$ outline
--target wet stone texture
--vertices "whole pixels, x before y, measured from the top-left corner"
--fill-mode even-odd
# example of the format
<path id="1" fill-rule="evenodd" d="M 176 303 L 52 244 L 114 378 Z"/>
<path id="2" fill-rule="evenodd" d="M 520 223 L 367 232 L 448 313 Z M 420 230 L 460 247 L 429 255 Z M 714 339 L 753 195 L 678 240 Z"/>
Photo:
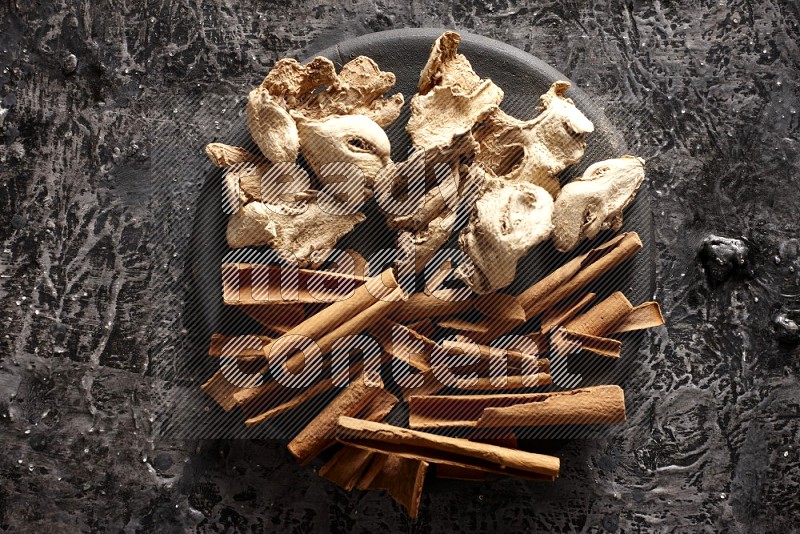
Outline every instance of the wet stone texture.
<path id="1" fill-rule="evenodd" d="M 317 0 L 275 3 L 248 1 L 6 2 L 0 4 L 0 396 L 0 531 L 79 531 L 338 532 L 437 531 L 788 532 L 796 529 L 800 508 L 800 352 L 797 341 L 800 318 L 800 128 L 798 88 L 800 10 L 794 1 L 567 2 L 459 1 L 374 2 Z M 441 25 L 498 39 L 539 56 L 569 76 L 600 103 L 647 162 L 656 228 L 658 290 L 668 325 L 648 335 L 642 387 L 627 393 L 631 417 L 626 429 L 612 439 L 570 443 L 560 451 L 564 476 L 551 487 L 514 480 L 432 487 L 423 497 L 420 520 L 413 524 L 385 494 L 357 492 L 349 496 L 295 463 L 280 444 L 255 441 L 156 441 L 152 425 L 158 404 L 154 354 L 164 354 L 181 330 L 182 298 L 162 293 L 185 269 L 175 234 L 153 222 L 172 212 L 178 222 L 195 203 L 199 182 L 181 176 L 149 177 L 151 132 L 166 125 L 199 142 L 215 140 L 215 125 L 180 116 L 154 116 L 153 105 L 171 95 L 240 100 L 280 56 L 303 56 L 353 36 L 388 28 Z M 152 195 L 151 184 L 173 181 L 172 196 Z"/>

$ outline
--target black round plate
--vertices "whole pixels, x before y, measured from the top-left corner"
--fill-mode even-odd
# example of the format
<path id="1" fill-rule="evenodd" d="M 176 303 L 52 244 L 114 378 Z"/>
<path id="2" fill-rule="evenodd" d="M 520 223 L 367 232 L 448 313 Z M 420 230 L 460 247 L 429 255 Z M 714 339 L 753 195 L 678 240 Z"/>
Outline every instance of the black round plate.
<path id="1" fill-rule="evenodd" d="M 224 230 L 227 217 L 221 210 L 221 170 L 209 168 L 208 177 L 199 201 L 191 247 L 192 293 L 187 312 L 201 314 L 192 324 L 198 325 L 196 334 L 206 341 L 211 332 L 230 334 L 257 333 L 260 327 L 237 310 L 222 306 L 220 264 L 232 253 L 225 243 Z M 502 109 L 513 116 L 527 120 L 536 115 L 540 97 L 554 81 L 570 79 L 542 61 L 518 49 L 492 39 L 462 32 L 459 52 L 464 54 L 481 77 L 491 78 L 505 93 Z M 339 66 L 359 55 L 369 56 L 385 71 L 395 72 L 397 81 L 393 92 L 402 92 L 408 102 L 416 91 L 420 71 L 425 64 L 433 43 L 446 29 L 423 28 L 394 30 L 370 34 L 348 40 L 314 54 L 328 57 Z M 616 290 L 623 290 L 633 304 L 652 298 L 655 288 L 655 271 L 652 218 L 649 189 L 646 180 L 634 202 L 626 210 L 623 231 L 637 231 L 645 248 L 613 274 L 613 284 L 598 282 L 588 289 L 598 292 L 598 299 Z M 578 108 L 595 124 L 595 131 L 587 137 L 587 149 L 583 160 L 562 173 L 562 183 L 581 173 L 594 162 L 628 153 L 624 137 L 585 93 L 573 85 L 568 93 Z M 575 250 L 568 254 L 559 253 L 548 243 L 537 246 L 519 263 L 516 280 L 505 292 L 517 294 L 548 273 L 557 257 L 557 266 L 611 238 L 613 234 L 606 232 L 591 242 L 585 241 Z M 368 219 L 338 244 L 339 248 L 354 248 L 366 256 L 380 249 L 394 246 L 395 234 L 387 228 L 385 232 L 374 232 L 375 225 L 386 225 L 372 200 L 365 209 Z M 623 384 L 633 370 L 634 357 L 642 338 L 641 332 L 623 335 L 623 357 L 621 361 L 593 366 L 589 373 L 583 373 L 584 384 L 612 383 Z M 387 129 L 394 161 L 403 161 L 408 155 L 411 141 L 404 129 L 410 113 L 407 103 L 400 118 Z M 255 148 L 242 120 L 236 130 L 220 138 L 226 143 Z M 233 253 L 242 261 L 259 249 L 243 249 Z"/>

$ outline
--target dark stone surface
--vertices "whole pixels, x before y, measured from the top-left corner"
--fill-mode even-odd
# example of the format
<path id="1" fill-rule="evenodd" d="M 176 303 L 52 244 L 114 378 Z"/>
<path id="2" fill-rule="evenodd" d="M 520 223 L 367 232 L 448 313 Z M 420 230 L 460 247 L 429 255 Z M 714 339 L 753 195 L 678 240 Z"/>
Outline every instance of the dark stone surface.
<path id="1" fill-rule="evenodd" d="M 773 318 L 782 313 L 784 325 L 800 320 L 800 267 L 797 214 L 800 209 L 800 137 L 798 85 L 800 10 L 795 2 L 541 2 L 534 5 L 501 1 L 436 3 L 333 2 L 326 0 L 268 5 L 261 2 L 17 2 L 0 2 L 0 125 L 3 143 L 0 147 L 0 289 L 3 332 L 0 338 L 0 528 L 9 531 L 249 531 L 676 531 L 791 532 L 800 513 L 800 406 L 798 346 L 780 342 Z M 432 487 L 424 496 L 420 520 L 413 524 L 387 496 L 375 493 L 346 494 L 292 461 L 280 444 L 256 441 L 157 441 L 153 423 L 161 402 L 156 357 L 175 352 L 184 301 L 163 291 L 180 278 L 184 262 L 177 236 L 201 181 L 198 177 L 149 176 L 153 132 L 172 128 L 191 145 L 208 142 L 232 119 L 224 113 L 171 116 L 153 112 L 174 95 L 202 98 L 208 105 L 239 100 L 281 56 L 302 56 L 358 34 L 409 26 L 446 26 L 492 37 L 535 54 L 575 80 L 633 140 L 633 149 L 647 159 L 656 225 L 658 292 L 669 325 L 648 335 L 653 355 L 643 363 L 648 380 L 628 397 L 635 409 L 626 429 L 616 437 L 593 442 L 570 442 L 562 451 L 563 478 L 550 487 L 513 480 Z M 698 253 L 709 234 L 746 241 L 751 276 L 729 278 L 711 287 Z M 176 213 L 168 232 L 157 223 Z"/>

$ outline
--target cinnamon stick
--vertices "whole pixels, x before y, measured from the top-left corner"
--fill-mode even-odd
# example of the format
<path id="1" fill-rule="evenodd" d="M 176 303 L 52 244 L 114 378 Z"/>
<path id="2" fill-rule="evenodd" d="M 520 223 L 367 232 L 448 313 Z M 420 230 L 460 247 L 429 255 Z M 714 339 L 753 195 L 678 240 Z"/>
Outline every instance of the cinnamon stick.
<path id="1" fill-rule="evenodd" d="M 552 335 L 551 340 L 552 345 L 558 355 L 564 356 L 582 349 L 604 357 L 613 358 L 619 358 L 621 354 L 621 342 L 617 340 L 570 331 L 562 327 L 555 330 Z"/>
<path id="2" fill-rule="evenodd" d="M 492 318 L 486 318 L 475 322 L 455 317 L 438 320 L 437 325 L 441 328 L 456 330 L 473 334 L 476 342 L 485 343 L 503 334 L 494 335 L 498 332 L 507 333 L 525 322 L 517 320 L 511 321 Z"/>
<path id="3" fill-rule="evenodd" d="M 415 460 L 481 469 L 487 472 L 520 477 L 535 480 L 553 480 L 559 474 L 560 460 L 555 457 L 505 448 L 494 445 L 475 443 L 465 439 L 441 436 L 402 428 L 386 424 L 367 421 L 341 416 L 337 425 L 337 440 L 345 444 L 368 450 Z"/>
<path id="4" fill-rule="evenodd" d="M 602 336 L 614 330 L 634 308 L 622 292 L 617 291 L 585 312 L 563 325 L 566 330 L 580 334 L 586 334 L 592 336 Z"/>
<path id="5" fill-rule="evenodd" d="M 551 375 L 549 373 L 549 360 L 540 358 L 539 363 L 541 372 L 523 375 L 515 375 L 496 377 L 488 377 L 466 378 L 457 380 L 453 387 L 457 389 L 481 391 L 495 391 L 527 388 L 548 385 L 552 383 Z"/>
<path id="6" fill-rule="evenodd" d="M 436 476 L 440 478 L 444 478 L 469 481 L 482 481 L 488 479 L 488 474 L 482 470 L 443 464 L 436 465 Z M 485 436 L 481 431 L 486 432 L 485 430 L 479 429 L 466 438 L 472 441 L 490 444 L 517 450 L 518 444 L 516 437 L 512 431 L 506 430 L 500 435 Z"/>
<path id="7" fill-rule="evenodd" d="M 518 297 L 529 318 L 541 312 L 570 295 L 574 294 L 591 282 L 618 266 L 642 248 L 641 240 L 636 232 L 628 232 L 619 235 L 600 246 L 570 261 L 524 292 Z"/>
<path id="8" fill-rule="evenodd" d="M 588 293 L 582 297 L 574 300 L 562 307 L 552 309 L 548 311 L 542 316 L 541 325 L 541 332 L 545 333 L 549 332 L 558 326 L 562 326 L 578 314 L 596 295 L 595 293 Z"/>
<path id="9" fill-rule="evenodd" d="M 543 354 L 547 352 L 547 345 L 531 342 L 531 348 L 536 350 L 526 353 L 511 349 L 507 349 L 479 344 L 466 340 L 444 340 L 441 344 L 442 348 L 451 354 L 473 354 L 477 352 L 478 357 L 482 360 L 488 361 L 494 358 L 505 356 L 508 365 L 516 368 L 520 368 L 526 365 L 536 367 L 539 360 L 538 355 Z"/>
<path id="10" fill-rule="evenodd" d="M 526 319 L 526 316 L 524 308 L 516 297 L 511 295 L 500 293 L 490 293 L 476 297 L 474 305 L 475 309 L 487 317 L 500 321 L 517 322 L 523 323 Z"/>
<path id="11" fill-rule="evenodd" d="M 628 232 L 619 235 L 600 246 L 566 263 L 516 297 L 525 310 L 527 321 L 569 296 L 579 292 L 590 283 L 612 270 L 631 257 L 643 247 L 637 232 Z M 474 328 L 484 331 L 475 341 L 487 342 L 509 332 L 518 325 L 491 319 L 486 319 Z"/>
<path id="12" fill-rule="evenodd" d="M 459 296 L 459 290 L 442 289 L 437 291 L 436 296 L 431 295 L 421 292 L 410 295 L 408 299 L 392 313 L 391 319 L 401 323 L 413 322 L 418 320 L 459 314 L 471 310 L 474 304 L 474 299 L 460 300 L 454 300 Z"/>
<path id="13" fill-rule="evenodd" d="M 327 479 L 346 490 L 351 491 L 361 479 L 364 473 L 369 466 L 375 454 L 374 452 L 349 446 L 342 446 L 334 455 L 330 460 L 323 465 L 319 472 L 320 476 Z"/>
<path id="14" fill-rule="evenodd" d="M 331 305 L 309 319 L 286 335 L 306 336 L 311 339 L 317 336 L 316 344 L 321 354 L 326 354 L 332 349 L 335 342 L 344 337 L 362 332 L 388 313 L 398 305 L 403 294 L 401 287 L 395 287 L 386 296 L 387 300 L 378 300 L 370 296 L 361 296 L 362 301 L 357 307 L 369 304 L 366 308 L 355 311 L 356 306 L 352 305 L 348 308 L 343 309 L 342 313 L 355 314 L 345 322 L 339 317 L 331 321 L 338 326 L 326 332 L 322 323 L 323 319 L 330 316 L 329 309 L 350 301 L 339 301 Z M 270 382 L 258 387 L 238 390 L 232 394 L 237 404 L 249 402 L 257 397 L 267 396 L 284 386 L 275 382 Z M 306 361 L 305 354 L 301 352 L 295 352 L 286 359 L 284 366 L 291 373 L 298 373 L 304 368 Z M 270 351 L 274 344 L 264 348 L 265 353 L 272 357 L 276 356 Z M 261 370 L 261 374 L 267 373 L 270 367 L 266 366 Z M 362 288 L 367 287 L 368 283 L 356 290 L 357 295 Z"/>
<path id="15" fill-rule="evenodd" d="M 406 458 L 394 455 L 389 455 L 374 453 L 371 464 L 358 484 L 359 489 L 379 489 L 386 490 L 392 498 L 404 507 L 412 519 L 417 519 L 425 475 L 429 466 L 427 461 Z"/>
<path id="16" fill-rule="evenodd" d="M 388 398 L 392 395 L 384 389 L 379 373 L 373 371 L 365 373 L 357 378 L 352 382 L 289 443 L 288 448 L 290 452 L 301 464 L 305 464 L 335 442 L 334 430 L 339 416 L 346 415 L 356 416 L 368 409 L 373 400 L 382 395 Z"/>
<path id="17" fill-rule="evenodd" d="M 341 300 L 352 297 L 356 287 L 364 283 L 365 277 L 354 273 L 347 274 L 333 271 L 303 269 L 265 264 L 237 263 L 226 263 L 222 265 L 223 299 L 225 304 L 234 306 L 251 305 L 305 303 L 311 304 Z"/>
<path id="18" fill-rule="evenodd" d="M 332 379 L 325 378 L 294 395 L 289 395 L 289 398 L 264 411 L 248 404 L 243 405 L 245 413 L 251 413 L 258 412 L 258 414 L 248 417 L 245 421 L 245 425 L 249 427 L 257 425 L 265 422 L 302 405 L 319 395 L 333 388 Z"/>
<path id="19" fill-rule="evenodd" d="M 662 326 L 665 322 L 658 303 L 652 301 L 643 303 L 636 307 L 614 328 L 612 333 L 620 333 L 654 327 Z"/>
<path id="20" fill-rule="evenodd" d="M 582 388 L 570 391 L 542 394 L 541 399 L 529 403 L 515 404 L 503 407 L 487 407 L 475 424 L 479 427 L 526 427 L 583 424 L 590 425 L 623 423 L 626 419 L 624 393 L 620 387 L 615 385 L 608 385 Z"/>
<path id="21" fill-rule="evenodd" d="M 625 422 L 625 407 L 623 390 L 616 385 L 581 388 L 569 391 L 527 394 L 519 394 L 416 396 L 409 399 L 409 424 L 412 429 L 437 429 L 455 427 L 527 427 L 575 424 L 607 424 Z"/>

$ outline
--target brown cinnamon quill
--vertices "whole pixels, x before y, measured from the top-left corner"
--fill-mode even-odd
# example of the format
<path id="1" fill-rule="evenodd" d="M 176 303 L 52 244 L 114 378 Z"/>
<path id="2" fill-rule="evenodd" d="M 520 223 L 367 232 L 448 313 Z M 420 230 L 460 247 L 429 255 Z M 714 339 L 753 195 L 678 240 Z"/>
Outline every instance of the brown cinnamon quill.
<path id="1" fill-rule="evenodd" d="M 661 326 L 665 324 L 665 322 L 658 303 L 653 301 L 643 303 L 636 307 L 625 317 L 621 323 L 614 328 L 613 333 L 620 333 L 637 330 Z"/>
<path id="2" fill-rule="evenodd" d="M 332 401 L 289 443 L 288 448 L 290 452 L 301 464 L 305 464 L 335 442 L 334 432 L 339 416 L 346 415 L 355 416 L 370 410 L 370 406 L 374 399 L 381 397 L 392 400 L 385 413 L 379 413 L 377 419 L 382 419 L 388 412 L 397 399 L 384 389 L 379 373 L 372 371 L 365 373 L 354 380 Z M 386 407 L 388 403 L 382 402 L 382 406 Z M 372 413 L 373 418 L 377 415 Z"/>
<path id="3" fill-rule="evenodd" d="M 634 308 L 622 292 L 616 291 L 584 313 L 575 317 L 562 326 L 567 330 L 580 334 L 585 334 L 593 336 L 602 336 L 614 330 L 630 313 Z"/>
<path id="4" fill-rule="evenodd" d="M 526 427 L 577 424 L 607 424 L 625 422 L 625 403 L 622 389 L 614 385 L 589 387 L 560 392 L 525 394 L 465 395 L 439 396 L 418 396 L 409 398 L 409 423 L 412 429 L 425 429 L 459 427 Z"/>
<path id="5" fill-rule="evenodd" d="M 339 418 L 337 429 L 337 440 L 345 444 L 369 450 L 432 463 L 440 463 L 481 469 L 489 473 L 502 474 L 535 480 L 553 480 L 559 474 L 560 460 L 555 457 L 505 448 L 494 445 L 476 443 L 460 438 L 453 438 L 406 429 L 381 423 L 370 422 L 343 416 Z"/>

